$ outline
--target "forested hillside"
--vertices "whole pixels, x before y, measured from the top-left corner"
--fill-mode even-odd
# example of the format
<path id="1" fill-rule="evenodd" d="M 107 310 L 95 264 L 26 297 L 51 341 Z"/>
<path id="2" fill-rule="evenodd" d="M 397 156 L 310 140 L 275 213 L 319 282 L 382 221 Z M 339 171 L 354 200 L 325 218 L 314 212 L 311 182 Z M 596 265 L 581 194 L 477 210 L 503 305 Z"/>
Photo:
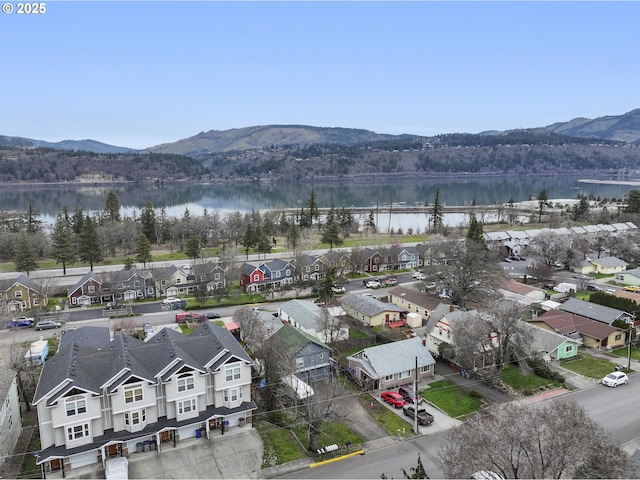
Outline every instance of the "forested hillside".
<path id="1" fill-rule="evenodd" d="M 546 174 L 580 172 L 628 172 L 640 169 L 640 147 L 622 142 L 567 137 L 540 129 L 478 135 L 454 134 L 431 137 L 399 136 L 350 144 L 331 143 L 295 145 L 291 144 L 186 156 L 175 154 L 145 153 L 116 153 L 104 154 L 82 151 L 55 150 L 47 148 L 0 147 L 0 181 L 7 183 L 20 182 L 100 182 L 203 181 L 240 180 L 293 181 L 366 178 L 374 176 L 397 177 L 468 174 L 499 175 Z"/>

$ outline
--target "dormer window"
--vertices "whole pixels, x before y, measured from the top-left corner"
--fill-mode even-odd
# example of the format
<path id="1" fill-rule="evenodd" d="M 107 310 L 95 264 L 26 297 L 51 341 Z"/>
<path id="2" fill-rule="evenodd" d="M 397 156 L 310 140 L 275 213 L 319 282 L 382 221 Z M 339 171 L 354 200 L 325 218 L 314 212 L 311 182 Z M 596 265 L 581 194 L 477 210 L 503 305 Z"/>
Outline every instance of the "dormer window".
<path id="1" fill-rule="evenodd" d="M 177 388 L 178 392 L 183 392 L 189 390 L 193 390 L 195 387 L 195 380 L 193 374 L 189 373 L 190 374 L 184 374 L 179 376 L 177 382 Z"/>
<path id="2" fill-rule="evenodd" d="M 86 413 L 87 410 L 85 397 L 81 395 L 70 397 L 65 401 L 65 406 L 66 416 L 72 416 L 80 414 Z"/>

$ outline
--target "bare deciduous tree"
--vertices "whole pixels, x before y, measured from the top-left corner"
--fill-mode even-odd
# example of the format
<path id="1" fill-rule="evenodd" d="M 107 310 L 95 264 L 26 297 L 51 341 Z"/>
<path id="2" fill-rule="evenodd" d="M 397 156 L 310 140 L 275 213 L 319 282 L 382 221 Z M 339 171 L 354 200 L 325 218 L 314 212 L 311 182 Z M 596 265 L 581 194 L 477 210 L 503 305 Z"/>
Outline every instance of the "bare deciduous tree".
<path id="1" fill-rule="evenodd" d="M 499 298 L 498 290 L 505 278 L 505 272 L 499 267 L 497 253 L 487 249 L 484 244 L 471 241 L 453 241 L 451 242 L 444 242 L 434 247 L 434 258 L 439 258 L 439 262 L 424 268 L 430 278 L 437 278 L 440 285 L 453 293 L 454 299 L 462 306 L 475 302 L 485 303 L 489 300 Z"/>
<path id="2" fill-rule="evenodd" d="M 553 232 L 542 232 L 531 239 L 528 250 L 532 256 L 550 267 L 557 263 L 563 263 L 566 259 L 566 254 L 569 248 L 569 241 L 567 237 Z"/>
<path id="3" fill-rule="evenodd" d="M 259 318 L 259 313 L 250 307 L 243 306 L 236 309 L 233 317 L 234 321 L 240 327 L 241 339 L 249 349 L 257 355 L 261 354 L 263 349 L 266 335 L 265 328 Z"/>
<path id="4" fill-rule="evenodd" d="M 321 340 L 326 343 L 332 344 L 341 339 L 340 336 L 345 326 L 345 324 L 343 316 L 336 316 L 332 315 L 328 308 L 323 307 L 317 319 L 317 323 L 319 328 L 318 332 Z"/>
<path id="5" fill-rule="evenodd" d="M 556 402 L 551 403 L 528 405 L 509 403 L 498 405 L 487 415 L 476 415 L 463 424 L 451 430 L 439 453 L 439 461 L 446 478 L 470 478 L 473 473 L 481 471 L 492 471 L 504 478 L 630 478 L 630 467 L 628 458 L 621 448 L 614 444 L 606 431 L 588 416 L 583 408 L 571 402 Z"/>

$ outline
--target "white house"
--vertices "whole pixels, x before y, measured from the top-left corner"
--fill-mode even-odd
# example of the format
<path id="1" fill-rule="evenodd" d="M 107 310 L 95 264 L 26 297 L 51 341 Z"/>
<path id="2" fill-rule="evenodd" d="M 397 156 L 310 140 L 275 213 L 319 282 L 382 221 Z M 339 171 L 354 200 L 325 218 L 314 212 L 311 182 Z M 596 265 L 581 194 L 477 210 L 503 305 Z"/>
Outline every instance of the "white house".
<path id="1" fill-rule="evenodd" d="M 251 412 L 256 409 L 250 394 L 252 360 L 225 328 L 205 321 L 188 336 L 170 329 L 163 329 L 145 342 L 119 333 L 111 341 L 109 328 L 85 327 L 69 331 L 62 337 L 58 352 L 44 364 L 33 402 L 38 412 L 41 446 L 37 464 L 43 465 L 45 473 L 61 470 L 67 478 L 73 469 L 97 463 L 104 465 L 109 458 L 133 455 L 144 446 L 162 455 L 166 448 L 185 438 L 202 436 L 209 440 L 222 436 L 229 427 L 242 426 L 251 419 Z"/>
<path id="2" fill-rule="evenodd" d="M 22 430 L 20 403 L 17 386 L 16 372 L 9 368 L 1 368 L 0 374 L 0 464 L 4 461 L 5 457 L 12 454 Z M 6 363 L 5 357 L 9 353 L 4 353 L 0 357 Z"/>
<path id="3" fill-rule="evenodd" d="M 333 341 L 343 340 L 349 338 L 349 329 L 347 324 L 341 320 L 341 317 L 335 315 L 335 309 L 323 309 L 311 301 L 294 299 L 282 304 L 278 309 L 278 316 L 283 322 L 288 323 L 325 343 Z"/>

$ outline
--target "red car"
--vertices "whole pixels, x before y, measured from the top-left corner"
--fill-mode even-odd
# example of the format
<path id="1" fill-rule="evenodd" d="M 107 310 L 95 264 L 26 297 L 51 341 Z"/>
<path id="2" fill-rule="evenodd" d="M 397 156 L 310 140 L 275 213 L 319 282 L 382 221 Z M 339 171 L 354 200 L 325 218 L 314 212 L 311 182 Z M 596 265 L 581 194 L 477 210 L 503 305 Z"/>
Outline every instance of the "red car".
<path id="1" fill-rule="evenodd" d="M 386 391 L 381 393 L 381 397 L 383 401 L 397 408 L 401 408 L 405 406 L 407 402 L 399 393 L 391 391 Z"/>

